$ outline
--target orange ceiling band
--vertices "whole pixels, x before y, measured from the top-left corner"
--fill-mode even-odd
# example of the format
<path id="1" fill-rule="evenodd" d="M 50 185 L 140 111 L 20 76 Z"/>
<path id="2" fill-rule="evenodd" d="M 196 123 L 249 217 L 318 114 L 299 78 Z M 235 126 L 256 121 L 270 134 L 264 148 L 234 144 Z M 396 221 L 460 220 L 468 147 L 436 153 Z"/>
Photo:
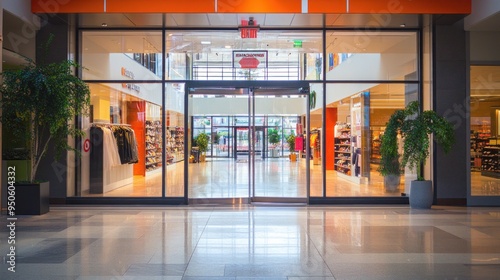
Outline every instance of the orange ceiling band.
<path id="1" fill-rule="evenodd" d="M 471 14 L 471 0 L 193 0 L 187 1 L 165 0 L 150 0 L 146 1 L 128 0 L 32 0 L 32 13 L 163 13 L 304 13 L 318 13 L 325 14 L 329 13 L 340 14 L 409 14 Z"/>
<path id="2" fill-rule="evenodd" d="M 471 14 L 471 0 L 349 0 L 349 13 L 360 14 L 372 13 L 377 14 Z"/>

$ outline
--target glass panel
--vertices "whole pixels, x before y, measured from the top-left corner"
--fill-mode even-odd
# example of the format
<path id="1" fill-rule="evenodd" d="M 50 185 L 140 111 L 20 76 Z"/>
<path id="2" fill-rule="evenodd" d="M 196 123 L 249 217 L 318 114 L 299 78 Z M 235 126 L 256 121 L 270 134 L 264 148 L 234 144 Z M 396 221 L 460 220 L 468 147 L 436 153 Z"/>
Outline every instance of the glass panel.
<path id="1" fill-rule="evenodd" d="M 162 76 L 162 47 L 161 32 L 157 31 L 87 31 L 82 33 L 82 60 L 81 64 L 84 68 L 82 76 L 83 80 L 122 80 L 127 82 L 126 86 L 135 91 L 138 85 L 133 82 L 135 80 L 153 80 L 160 81 Z"/>
<path id="2" fill-rule="evenodd" d="M 405 191 L 405 183 L 414 178 L 415 174 L 408 170 L 400 177 L 400 181 L 392 188 L 388 185 L 384 185 L 384 179 L 377 171 L 380 160 L 380 138 L 383 134 L 387 122 L 395 110 L 404 108 L 405 104 L 411 100 L 415 100 L 418 93 L 418 84 L 327 84 L 327 118 L 331 122 L 324 126 L 326 137 L 326 194 L 330 197 L 336 196 L 349 197 L 401 196 Z"/>
<path id="3" fill-rule="evenodd" d="M 380 80 L 415 81 L 419 78 L 412 74 L 418 71 L 417 33 L 411 32 L 390 32 L 328 31 L 326 36 L 327 40 L 327 69 L 326 80 Z"/>
<path id="4" fill-rule="evenodd" d="M 498 86 L 500 81 L 500 66 L 472 66 L 470 73 L 470 83 L 471 87 L 470 94 L 470 129 L 471 157 L 470 161 L 471 169 L 471 196 L 496 196 L 500 195 L 500 87 Z"/>
<path id="5" fill-rule="evenodd" d="M 189 109 L 190 131 L 188 136 L 191 154 L 188 168 L 189 198 L 247 198 L 249 194 L 249 143 L 248 90 L 242 90 L 238 95 L 234 95 L 231 90 L 225 89 L 216 90 L 217 94 L 203 94 L 204 89 L 196 89 L 189 99 Z M 198 158 L 193 138 L 203 132 L 207 133 L 209 137 L 207 151 L 203 153 L 206 159 Z M 224 98 L 217 98 L 218 94 L 223 94 Z"/>
<path id="6" fill-rule="evenodd" d="M 83 140 L 84 145 L 81 161 L 82 165 L 81 172 L 80 193 L 76 195 L 99 197 L 158 197 L 162 195 L 161 185 L 162 147 L 161 103 L 161 84 L 140 84 L 141 94 L 131 92 L 129 88 L 124 88 L 121 84 L 109 83 L 107 84 L 89 84 L 91 91 L 91 109 L 90 116 L 83 118 L 82 123 L 86 134 Z"/>
<path id="7" fill-rule="evenodd" d="M 296 148 L 290 151 L 290 142 L 295 146 L 297 133 L 297 124 L 301 123 L 301 119 L 305 119 L 307 107 L 307 95 L 288 95 L 284 96 L 264 95 L 259 95 L 256 90 L 255 103 L 256 120 L 262 116 L 267 116 L 267 123 L 264 127 L 258 126 L 255 127 L 255 168 L 254 173 L 255 197 L 300 197 L 302 198 L 307 196 L 306 188 L 307 184 L 306 167 L 306 158 L 301 158 L 298 154 Z M 267 153 L 261 149 L 267 146 L 269 152 Z"/>
<path id="8" fill-rule="evenodd" d="M 232 31 L 185 31 L 169 31 L 167 32 L 166 47 L 169 54 L 168 61 L 173 57 L 181 61 L 181 65 L 192 65 L 192 70 L 184 68 L 168 70 L 167 77 L 171 79 L 216 80 L 289 80 L 320 79 L 321 75 L 317 75 L 317 59 L 322 51 L 322 33 L 317 31 L 268 31 L 260 30 L 256 39 L 243 39 Z M 304 64 L 312 65 L 312 69 L 306 73 L 303 69 Z"/>
<path id="9" fill-rule="evenodd" d="M 165 186 L 165 193 L 167 197 L 184 197 L 184 159 L 185 161 L 184 148 L 185 145 L 184 140 L 184 113 L 184 98 L 185 94 L 184 89 L 184 84 L 180 83 L 167 83 L 165 88 L 166 98 L 165 96 L 166 107 L 164 111 L 165 121 L 165 157 L 166 161 Z"/>

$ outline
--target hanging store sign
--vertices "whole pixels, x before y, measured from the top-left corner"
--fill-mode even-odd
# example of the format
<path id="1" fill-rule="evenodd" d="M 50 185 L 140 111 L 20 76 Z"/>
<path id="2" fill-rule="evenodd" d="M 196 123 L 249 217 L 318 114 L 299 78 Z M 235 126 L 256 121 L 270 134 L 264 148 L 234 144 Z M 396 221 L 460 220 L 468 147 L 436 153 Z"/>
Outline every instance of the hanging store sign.
<path id="1" fill-rule="evenodd" d="M 268 55 L 267 51 L 233 51 L 233 68 L 253 69 L 258 68 L 267 68 L 268 62 Z"/>

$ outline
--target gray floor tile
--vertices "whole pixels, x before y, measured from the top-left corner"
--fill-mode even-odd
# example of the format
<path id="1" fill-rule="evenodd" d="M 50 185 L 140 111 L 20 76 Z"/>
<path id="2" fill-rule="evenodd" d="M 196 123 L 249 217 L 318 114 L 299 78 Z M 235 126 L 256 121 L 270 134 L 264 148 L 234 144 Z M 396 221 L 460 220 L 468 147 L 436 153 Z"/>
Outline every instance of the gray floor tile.
<path id="1" fill-rule="evenodd" d="M 54 207 L 47 215 L 19 217 L 19 225 L 24 228 L 17 233 L 17 271 L 15 275 L 9 274 L 4 258 L 0 266 L 0 279 L 97 279 L 156 279 L 179 280 L 184 279 L 283 280 L 394 279 L 496 279 L 500 272 L 500 244 L 498 240 L 500 229 L 500 210 L 495 208 L 442 207 L 438 209 L 415 211 L 404 206 L 392 207 L 271 207 L 246 205 L 237 208 L 188 206 L 176 207 L 139 207 L 131 209 L 124 207 Z M 0 248 L 3 257 L 8 247 L 4 239 L 0 239 Z M 0 228 L 0 238 L 7 237 L 5 228 Z"/>
<path id="2" fill-rule="evenodd" d="M 165 264 L 133 264 L 128 269 L 124 276 L 183 276 L 185 272 L 187 265 Z"/>
<path id="3" fill-rule="evenodd" d="M 60 263 L 65 262 L 69 258 L 76 254 L 91 244 L 91 243 L 96 241 L 96 239 L 84 239 L 70 238 L 66 239 L 58 238 L 54 238 L 50 239 L 46 239 L 38 243 L 33 248 L 27 248 L 18 252 L 18 263 Z"/>

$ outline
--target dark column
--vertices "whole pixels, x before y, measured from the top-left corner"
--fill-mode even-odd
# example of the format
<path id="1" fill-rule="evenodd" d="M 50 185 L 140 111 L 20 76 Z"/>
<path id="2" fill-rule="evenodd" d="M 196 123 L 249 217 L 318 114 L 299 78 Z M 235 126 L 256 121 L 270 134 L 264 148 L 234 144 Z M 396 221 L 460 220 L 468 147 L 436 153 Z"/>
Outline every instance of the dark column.
<path id="1" fill-rule="evenodd" d="M 466 205 L 467 189 L 467 168 L 467 142 L 469 138 L 466 121 L 468 111 L 466 71 L 466 35 L 462 20 L 454 24 L 444 25 L 434 25 L 434 41 L 433 78 L 434 108 L 437 113 L 447 118 L 454 125 L 455 137 L 456 141 L 450 153 L 445 154 L 439 146 L 434 148 L 434 184 L 436 203 L 442 205 Z"/>
<path id="2" fill-rule="evenodd" d="M 36 60 L 39 61 L 43 60 L 46 62 L 59 62 L 68 59 L 69 49 L 68 50 L 69 41 L 68 26 L 66 22 L 60 18 L 51 17 L 49 21 L 45 23 L 41 29 L 37 32 L 36 45 L 37 45 Z M 37 179 L 46 180 L 50 181 L 50 195 L 51 203 L 64 203 L 67 196 L 67 174 L 68 166 L 72 166 L 75 164 L 67 162 L 67 152 L 63 152 L 59 158 L 55 160 L 55 148 L 49 144 L 49 150 L 45 157 L 42 159 L 37 172 Z M 54 38 L 47 56 L 42 58 L 43 54 L 41 51 L 40 46 L 46 42 L 50 35 L 53 34 Z"/>

